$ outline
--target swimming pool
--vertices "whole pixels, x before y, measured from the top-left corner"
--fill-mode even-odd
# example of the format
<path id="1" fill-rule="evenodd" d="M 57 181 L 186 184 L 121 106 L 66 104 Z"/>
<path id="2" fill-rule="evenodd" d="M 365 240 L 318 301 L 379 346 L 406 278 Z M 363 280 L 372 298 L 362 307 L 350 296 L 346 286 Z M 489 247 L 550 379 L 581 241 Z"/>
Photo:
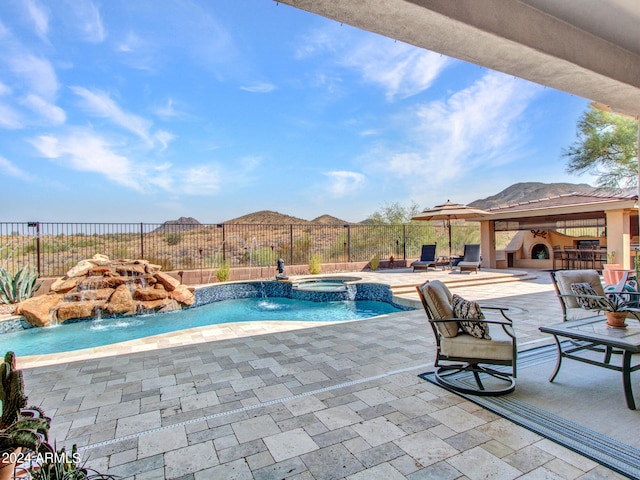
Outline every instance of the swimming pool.
<path id="1" fill-rule="evenodd" d="M 290 285 L 259 282 L 248 282 L 213 286 L 196 293 L 197 307 L 183 310 L 158 314 L 103 318 L 75 322 L 47 328 L 33 328 L 0 334 L 0 351 L 13 351 L 19 356 L 57 353 L 107 345 L 169 332 L 209 325 L 262 320 L 326 322 L 360 320 L 384 314 L 400 312 L 407 308 L 377 297 L 388 297 L 384 288 L 365 283 L 355 291 L 355 300 L 326 300 L 326 294 L 338 296 L 337 292 L 303 292 L 303 296 L 315 295 L 315 299 L 290 298 L 296 295 Z"/>

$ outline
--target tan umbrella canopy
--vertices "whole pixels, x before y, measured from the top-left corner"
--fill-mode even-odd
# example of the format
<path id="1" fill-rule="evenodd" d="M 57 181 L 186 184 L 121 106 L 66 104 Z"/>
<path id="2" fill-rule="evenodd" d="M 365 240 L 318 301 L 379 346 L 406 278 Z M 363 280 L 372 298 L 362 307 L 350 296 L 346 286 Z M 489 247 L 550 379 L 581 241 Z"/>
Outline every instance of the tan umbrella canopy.
<path id="1" fill-rule="evenodd" d="M 431 209 L 427 209 L 412 218 L 412 220 L 420 220 L 424 221 L 439 220 L 445 220 L 445 225 L 448 231 L 449 249 L 449 256 L 451 256 L 451 220 L 481 217 L 491 215 L 491 213 L 459 203 L 453 203 L 448 200 L 443 205 L 438 205 Z"/>

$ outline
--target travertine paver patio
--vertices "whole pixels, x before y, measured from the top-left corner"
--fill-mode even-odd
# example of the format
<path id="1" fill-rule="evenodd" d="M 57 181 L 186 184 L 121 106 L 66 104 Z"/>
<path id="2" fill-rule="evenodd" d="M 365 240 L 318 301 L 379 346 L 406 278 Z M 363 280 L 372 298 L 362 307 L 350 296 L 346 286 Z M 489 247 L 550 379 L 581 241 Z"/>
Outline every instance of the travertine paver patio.
<path id="1" fill-rule="evenodd" d="M 161 337 L 156 348 L 150 341 L 125 347 L 125 354 L 113 347 L 111 357 L 98 350 L 91 358 L 45 365 L 49 359 L 22 359 L 30 402 L 41 405 L 53 418 L 52 436 L 62 445 L 78 444 L 90 467 L 136 480 L 169 478 L 192 479 L 350 478 L 355 479 L 453 479 L 460 478 L 587 479 L 624 477 L 416 377 L 432 367 L 434 342 L 423 312 L 418 310 L 363 321 L 315 326 L 275 322 L 208 327 Z M 462 287 L 455 290 L 465 298 L 486 300 L 511 307 L 521 349 L 550 341 L 538 332 L 538 325 L 558 321 L 561 310 L 544 272 L 537 281 Z M 394 273 L 376 277 L 387 283 L 419 282 L 443 273 Z"/>

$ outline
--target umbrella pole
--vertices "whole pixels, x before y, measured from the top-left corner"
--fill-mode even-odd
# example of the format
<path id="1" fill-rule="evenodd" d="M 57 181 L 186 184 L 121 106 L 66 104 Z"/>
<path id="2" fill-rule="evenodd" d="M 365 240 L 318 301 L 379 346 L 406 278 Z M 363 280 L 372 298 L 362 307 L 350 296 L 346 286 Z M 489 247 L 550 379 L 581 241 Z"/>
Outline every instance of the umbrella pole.
<path id="1" fill-rule="evenodd" d="M 446 221 L 448 232 L 449 253 L 450 268 L 452 271 L 452 236 L 451 229 L 450 216 Z"/>

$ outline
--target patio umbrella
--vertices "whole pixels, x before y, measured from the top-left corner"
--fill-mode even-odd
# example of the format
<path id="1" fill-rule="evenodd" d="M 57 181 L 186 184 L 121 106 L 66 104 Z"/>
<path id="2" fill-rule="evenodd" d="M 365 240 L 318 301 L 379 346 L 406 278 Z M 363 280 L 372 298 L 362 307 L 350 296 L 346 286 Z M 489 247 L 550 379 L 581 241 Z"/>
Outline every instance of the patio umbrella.
<path id="1" fill-rule="evenodd" d="M 431 209 L 427 209 L 412 218 L 412 220 L 420 220 L 424 221 L 439 220 L 444 220 L 448 231 L 449 251 L 449 257 L 451 257 L 451 220 L 481 217 L 491 215 L 491 213 L 459 203 L 453 203 L 448 200 L 443 205 L 438 205 Z"/>

